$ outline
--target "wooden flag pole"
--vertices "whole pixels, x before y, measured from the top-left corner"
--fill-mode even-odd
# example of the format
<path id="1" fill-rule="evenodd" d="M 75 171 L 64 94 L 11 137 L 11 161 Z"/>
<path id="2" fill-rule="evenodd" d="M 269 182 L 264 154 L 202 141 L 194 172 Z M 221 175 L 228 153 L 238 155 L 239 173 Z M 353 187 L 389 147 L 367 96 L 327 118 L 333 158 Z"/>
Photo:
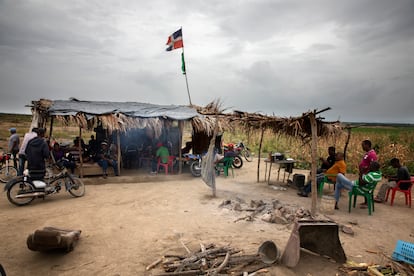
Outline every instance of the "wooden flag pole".
<path id="1" fill-rule="evenodd" d="M 187 91 L 189 100 L 189 104 L 192 105 L 191 97 L 190 95 L 188 81 L 186 71 L 186 69 L 184 57 L 184 45 L 182 48 L 182 65 L 183 73 L 185 77 Z"/>

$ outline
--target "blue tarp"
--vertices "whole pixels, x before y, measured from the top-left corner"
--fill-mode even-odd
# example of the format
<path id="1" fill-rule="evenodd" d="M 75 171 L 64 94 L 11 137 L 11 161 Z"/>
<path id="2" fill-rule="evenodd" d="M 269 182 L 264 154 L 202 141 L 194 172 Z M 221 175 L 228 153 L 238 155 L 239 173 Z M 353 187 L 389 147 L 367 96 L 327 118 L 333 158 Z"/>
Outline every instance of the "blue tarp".
<path id="1" fill-rule="evenodd" d="M 159 105 L 146 103 L 132 102 L 115 102 L 93 101 L 63 100 L 54 100 L 49 108 L 49 115 L 75 115 L 80 112 L 89 115 L 100 115 L 117 113 L 121 113 L 131 117 L 150 118 L 162 117 L 166 119 L 181 120 L 187 120 L 200 115 L 194 108 L 188 106 L 178 105 Z"/>

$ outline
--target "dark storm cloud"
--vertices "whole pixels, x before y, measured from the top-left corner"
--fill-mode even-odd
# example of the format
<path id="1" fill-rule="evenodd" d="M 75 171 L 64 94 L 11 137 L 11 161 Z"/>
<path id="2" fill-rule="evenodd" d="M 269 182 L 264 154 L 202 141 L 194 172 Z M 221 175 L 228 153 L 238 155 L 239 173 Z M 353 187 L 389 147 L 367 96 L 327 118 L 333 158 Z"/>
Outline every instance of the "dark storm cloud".
<path id="1" fill-rule="evenodd" d="M 165 43 L 168 35 L 182 26 L 183 30 L 190 91 L 194 103 L 204 105 L 216 98 L 222 98 L 224 106 L 254 112 L 260 112 L 282 116 L 295 116 L 316 108 L 333 107 L 325 116 L 331 120 L 360 121 L 414 122 L 413 104 L 414 46 L 414 2 L 410 0 L 361 0 L 339 1 L 324 0 L 306 1 L 293 0 L 287 1 L 260 0 L 256 1 L 181 1 L 168 2 L 155 0 L 143 2 L 121 1 L 22 1 L 2 0 L 0 5 L 0 92 L 2 99 L 0 107 L 2 112 L 23 111 L 28 101 L 39 98 L 64 99 L 72 97 L 88 100 L 109 100 L 150 102 L 164 104 L 184 104 L 188 102 L 185 82 L 180 70 L 180 50 L 165 53 Z"/>

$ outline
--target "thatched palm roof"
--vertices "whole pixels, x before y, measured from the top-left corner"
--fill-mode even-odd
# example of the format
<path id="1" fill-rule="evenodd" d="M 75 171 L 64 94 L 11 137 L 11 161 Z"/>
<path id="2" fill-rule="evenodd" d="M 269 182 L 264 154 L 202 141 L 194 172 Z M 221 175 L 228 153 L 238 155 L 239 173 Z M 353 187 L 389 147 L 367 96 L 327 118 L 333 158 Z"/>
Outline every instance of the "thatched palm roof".
<path id="1" fill-rule="evenodd" d="M 272 131 L 275 133 L 282 133 L 307 140 L 311 138 L 311 127 L 310 114 L 317 115 L 331 108 L 329 108 L 319 111 L 316 110 L 307 112 L 298 117 L 291 117 L 287 118 L 265 115 L 257 113 L 250 113 L 238 111 L 234 111 L 230 113 L 224 113 L 218 101 L 214 101 L 205 107 L 195 107 L 199 113 L 204 116 L 203 120 L 198 117 L 193 118 L 192 122 L 195 129 L 203 129 L 209 133 L 213 133 L 214 127 L 217 119 L 219 131 L 222 131 L 228 129 L 243 128 L 248 131 L 251 130 L 260 130 L 267 129 Z M 341 122 L 325 122 L 322 117 L 316 117 L 317 129 L 317 136 L 327 137 L 339 134 L 342 130 Z"/>
<path id="2" fill-rule="evenodd" d="M 128 102 L 81 101 L 74 99 L 65 101 L 59 100 L 54 101 L 45 99 L 32 102 L 32 109 L 43 119 L 53 116 L 66 124 L 73 123 L 85 128 L 92 129 L 98 120 L 101 124 L 110 131 L 118 131 L 125 132 L 129 129 L 148 127 L 154 129 L 155 133 L 160 135 L 163 124 L 166 120 L 176 120 L 191 121 L 194 130 L 212 135 L 217 122 L 218 131 L 231 130 L 242 127 L 247 130 L 269 129 L 275 133 L 283 133 L 304 139 L 311 137 L 310 114 L 318 114 L 324 111 L 310 111 L 302 114 L 302 116 L 285 118 L 254 113 L 235 111 L 228 113 L 221 107 L 221 103 L 217 100 L 210 103 L 204 107 L 193 105 L 189 106 L 177 105 L 159 105 L 144 103 Z M 337 134 L 342 128 L 340 122 L 324 122 L 320 116 L 317 120 L 318 136 L 329 136 Z"/>

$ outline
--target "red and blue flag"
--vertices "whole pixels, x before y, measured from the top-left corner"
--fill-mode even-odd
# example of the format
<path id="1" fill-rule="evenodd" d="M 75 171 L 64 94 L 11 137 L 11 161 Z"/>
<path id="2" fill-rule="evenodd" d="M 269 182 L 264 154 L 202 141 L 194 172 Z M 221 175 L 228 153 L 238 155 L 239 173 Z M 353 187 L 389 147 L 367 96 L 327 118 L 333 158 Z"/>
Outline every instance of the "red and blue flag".
<path id="1" fill-rule="evenodd" d="M 170 51 L 175 49 L 182 48 L 183 46 L 182 29 L 180 29 L 178 30 L 168 37 L 168 39 L 166 45 L 168 45 L 168 47 L 166 49 L 166 51 Z"/>

